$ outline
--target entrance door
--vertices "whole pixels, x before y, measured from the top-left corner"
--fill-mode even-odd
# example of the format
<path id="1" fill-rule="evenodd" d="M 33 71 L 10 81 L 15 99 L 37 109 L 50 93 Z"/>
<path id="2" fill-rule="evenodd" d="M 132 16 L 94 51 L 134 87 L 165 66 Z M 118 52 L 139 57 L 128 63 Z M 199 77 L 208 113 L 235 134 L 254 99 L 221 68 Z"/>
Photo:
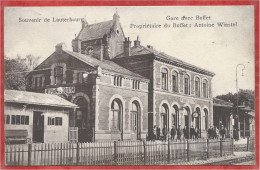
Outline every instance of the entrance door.
<path id="1" fill-rule="evenodd" d="M 90 119 L 88 111 L 88 104 L 86 100 L 82 97 L 81 97 L 76 100 L 76 103 L 80 108 L 77 109 L 76 114 L 76 127 L 78 127 L 78 141 L 81 142 L 88 142 L 92 141 L 93 135 L 92 131 L 90 127 L 90 123 L 89 121 Z"/>
<path id="2" fill-rule="evenodd" d="M 44 141 L 44 116 L 40 114 L 42 114 L 42 112 L 33 112 L 33 142 L 38 142 L 43 143 Z"/>

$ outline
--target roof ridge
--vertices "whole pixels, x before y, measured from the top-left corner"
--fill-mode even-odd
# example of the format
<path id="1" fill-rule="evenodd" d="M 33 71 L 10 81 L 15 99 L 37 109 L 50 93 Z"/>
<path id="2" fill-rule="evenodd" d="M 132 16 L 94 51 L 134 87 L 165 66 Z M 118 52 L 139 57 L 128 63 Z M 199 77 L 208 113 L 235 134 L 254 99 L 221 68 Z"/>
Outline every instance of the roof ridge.
<path id="1" fill-rule="evenodd" d="M 112 20 L 106 20 L 108 21 L 104 21 L 96 23 L 90 24 L 85 27 L 84 28 L 95 25 L 104 23 L 114 21 Z"/>
<path id="2" fill-rule="evenodd" d="M 102 69 L 113 73 L 117 73 L 123 75 L 127 75 L 127 74 L 128 73 L 123 73 L 112 70 L 104 67 L 104 65 L 102 67 L 102 64 L 104 64 L 111 65 L 112 63 L 118 67 L 119 69 L 123 69 L 126 70 L 132 74 L 134 75 L 128 75 L 128 76 L 139 78 L 146 79 L 146 78 L 141 75 L 138 74 L 128 69 L 121 66 L 115 62 L 111 60 L 102 59 L 104 60 L 102 61 L 101 61 L 95 58 L 88 55 L 86 55 L 79 53 L 74 52 L 66 50 L 64 50 L 66 53 L 72 56 L 89 65 L 93 67 L 97 67 L 98 66 L 102 68 Z M 92 58 L 90 59 L 96 62 L 98 62 L 97 65 L 91 63 L 91 62 L 92 61 L 88 62 L 82 58 L 79 57 L 78 55 L 79 55 L 86 58 L 87 57 Z"/>

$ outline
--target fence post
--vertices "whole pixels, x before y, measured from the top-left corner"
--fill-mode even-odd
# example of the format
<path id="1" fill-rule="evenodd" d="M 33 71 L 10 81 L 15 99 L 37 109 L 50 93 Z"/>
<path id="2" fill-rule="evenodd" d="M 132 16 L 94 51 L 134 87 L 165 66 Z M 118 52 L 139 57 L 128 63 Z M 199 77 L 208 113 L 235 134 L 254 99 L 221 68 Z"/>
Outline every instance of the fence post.
<path id="1" fill-rule="evenodd" d="M 234 138 L 231 139 L 232 145 L 232 155 L 234 155 Z"/>
<path id="2" fill-rule="evenodd" d="M 247 137 L 247 151 L 249 151 L 249 137 Z"/>
<path id="3" fill-rule="evenodd" d="M 189 146 L 189 141 L 187 139 L 187 160 L 189 163 L 190 159 Z"/>
<path id="4" fill-rule="evenodd" d="M 168 138 L 168 158 L 167 156 L 168 159 L 168 163 L 170 163 L 170 138 Z"/>
<path id="5" fill-rule="evenodd" d="M 209 157 L 209 139 L 207 139 L 206 148 L 207 146 L 207 160 Z"/>
<path id="6" fill-rule="evenodd" d="M 30 142 L 28 145 L 28 166 L 32 165 L 31 164 L 31 158 L 32 148 L 32 144 Z"/>
<path id="7" fill-rule="evenodd" d="M 76 151 L 76 163 L 78 166 L 79 162 L 79 142 L 75 143 L 77 144 Z"/>
<path id="8" fill-rule="evenodd" d="M 144 165 L 146 165 L 147 157 L 147 153 L 146 148 L 147 150 L 146 146 L 146 142 L 147 141 L 143 140 L 144 154 Z"/>
<path id="9" fill-rule="evenodd" d="M 62 165 L 62 160 L 63 162 L 62 157 L 63 159 L 62 152 L 63 146 L 61 142 L 60 147 L 60 165 Z"/>
<path id="10" fill-rule="evenodd" d="M 222 157 L 222 137 L 220 140 L 220 157 Z"/>
<path id="11" fill-rule="evenodd" d="M 114 141 L 114 165 L 117 165 L 117 141 Z"/>

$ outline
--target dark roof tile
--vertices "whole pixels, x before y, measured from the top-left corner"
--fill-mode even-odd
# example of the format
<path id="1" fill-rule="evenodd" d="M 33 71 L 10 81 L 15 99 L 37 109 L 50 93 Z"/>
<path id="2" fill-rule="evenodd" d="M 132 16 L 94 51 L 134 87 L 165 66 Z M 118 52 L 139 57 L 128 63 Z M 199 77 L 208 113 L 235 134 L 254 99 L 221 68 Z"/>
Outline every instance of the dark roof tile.
<path id="1" fill-rule="evenodd" d="M 68 51 L 64 51 L 67 53 L 72 56 L 93 67 L 95 67 L 99 66 L 104 70 L 115 73 L 120 75 L 124 75 L 134 77 L 141 79 L 149 80 L 144 77 L 129 70 L 119 65 L 114 62 L 109 60 L 105 60 L 101 61 L 97 59 L 92 57 L 93 56 L 83 55 L 84 54 Z"/>
<path id="2" fill-rule="evenodd" d="M 88 25 L 82 29 L 77 37 L 79 39 L 83 41 L 87 41 L 92 40 L 103 38 L 104 34 L 109 34 L 110 31 L 114 23 L 113 20 L 109 20 L 109 21 L 102 22 L 94 24 Z"/>

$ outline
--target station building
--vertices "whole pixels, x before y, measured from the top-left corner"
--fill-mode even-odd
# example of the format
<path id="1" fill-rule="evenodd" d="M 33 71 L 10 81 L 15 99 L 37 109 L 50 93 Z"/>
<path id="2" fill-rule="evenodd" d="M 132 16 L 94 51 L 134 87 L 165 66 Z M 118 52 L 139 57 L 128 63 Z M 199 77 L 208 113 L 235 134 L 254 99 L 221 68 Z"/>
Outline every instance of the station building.
<path id="1" fill-rule="evenodd" d="M 78 128 L 79 142 L 87 141 L 108 140 L 134 140 L 145 139 L 149 129 L 151 130 L 154 125 L 170 130 L 172 126 L 190 127 L 195 126 L 201 130 L 200 137 L 206 137 L 206 131 L 209 126 L 213 124 L 213 103 L 211 83 L 214 73 L 185 62 L 161 52 L 154 50 L 152 46 L 143 46 L 138 38 L 132 43 L 130 39 L 126 37 L 122 28 L 119 15 L 115 13 L 112 20 L 93 24 L 89 24 L 85 21 L 82 21 L 82 29 L 72 41 L 72 47 L 73 51 L 67 51 L 62 48 L 62 44 L 57 44 L 55 52 L 51 55 L 31 72 L 26 76 L 27 90 L 44 93 L 56 94 L 73 103 L 80 107 L 75 111 L 70 113 L 69 126 Z"/>

